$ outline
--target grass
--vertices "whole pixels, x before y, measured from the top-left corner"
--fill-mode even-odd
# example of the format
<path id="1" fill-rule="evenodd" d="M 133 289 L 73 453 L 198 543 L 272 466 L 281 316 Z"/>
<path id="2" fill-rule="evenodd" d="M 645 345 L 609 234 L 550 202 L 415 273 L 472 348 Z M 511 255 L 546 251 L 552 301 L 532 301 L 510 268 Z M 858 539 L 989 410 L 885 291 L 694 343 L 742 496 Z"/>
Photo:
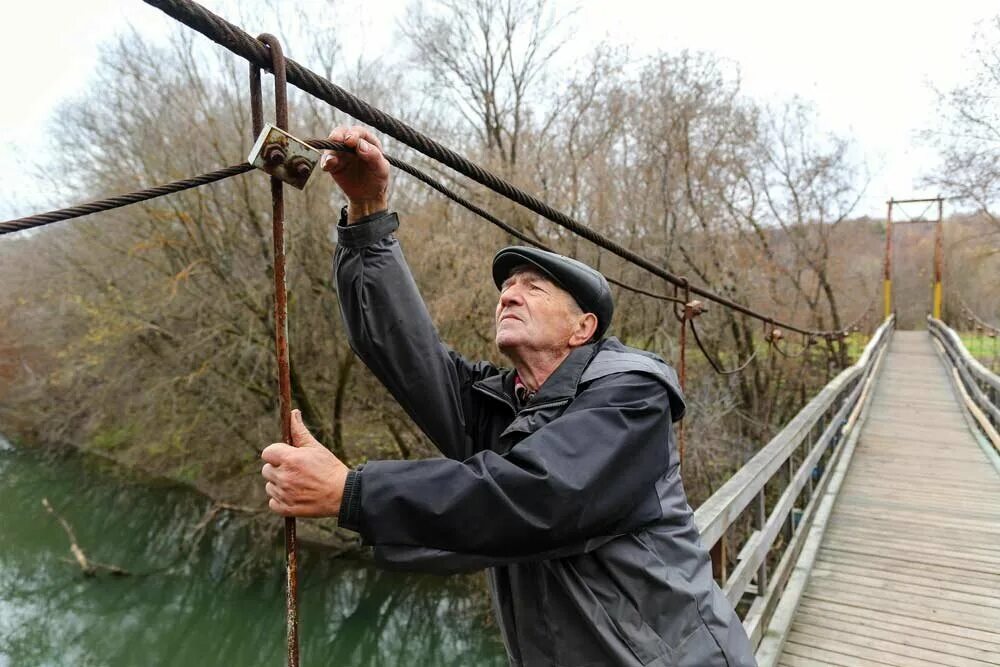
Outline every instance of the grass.
<path id="1" fill-rule="evenodd" d="M 106 452 L 116 450 L 130 441 L 133 435 L 131 425 L 125 425 L 100 431 L 94 434 L 91 441 L 91 446 L 95 449 Z"/>
<path id="2" fill-rule="evenodd" d="M 960 337 L 962 341 L 969 353 L 984 365 L 992 370 L 996 370 L 1000 363 L 1000 337 L 991 337 L 985 334 L 973 333 L 959 333 Z"/>

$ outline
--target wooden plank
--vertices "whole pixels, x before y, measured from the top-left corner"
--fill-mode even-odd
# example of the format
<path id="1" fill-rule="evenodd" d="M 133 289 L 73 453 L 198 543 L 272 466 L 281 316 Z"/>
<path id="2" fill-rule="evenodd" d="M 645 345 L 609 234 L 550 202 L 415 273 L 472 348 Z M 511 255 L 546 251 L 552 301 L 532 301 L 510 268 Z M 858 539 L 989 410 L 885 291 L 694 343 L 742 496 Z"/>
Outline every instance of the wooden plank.
<path id="1" fill-rule="evenodd" d="M 947 555 L 953 554 L 956 548 L 985 556 L 1000 556 L 1000 545 L 995 544 L 992 536 L 985 536 L 970 532 L 945 535 L 930 535 L 924 540 L 919 532 L 913 532 L 885 522 L 880 523 L 848 525 L 841 523 L 832 528 L 832 534 L 875 542 L 887 545 L 907 545 L 916 540 L 922 540 L 927 549 Z"/>
<path id="2" fill-rule="evenodd" d="M 912 484 L 920 486 L 933 485 L 942 493 L 954 491 L 976 493 L 992 498 L 1000 494 L 996 487 L 996 480 L 991 476 L 983 474 L 981 479 L 971 476 L 969 471 L 961 470 L 949 475 L 947 471 L 929 472 L 926 463 L 915 463 L 908 466 L 894 465 L 891 470 L 906 473 L 906 480 Z M 871 457 L 867 457 L 868 463 L 860 463 L 852 469 L 851 485 L 865 486 L 870 483 L 886 483 L 884 476 L 886 465 L 870 466 Z M 893 483 L 893 487 L 899 486 Z"/>
<path id="3" fill-rule="evenodd" d="M 925 576 L 946 584 L 967 582 L 971 585 L 997 590 L 1000 585 L 1000 573 L 992 572 L 978 573 L 937 563 L 925 564 L 903 563 L 893 558 L 875 555 L 847 554 L 830 551 L 825 551 L 820 554 L 818 562 L 845 563 L 872 571 L 906 572 L 914 576 Z"/>
<path id="4" fill-rule="evenodd" d="M 789 654 L 781 657 L 779 664 L 778 662 L 779 667 L 827 667 L 833 663 L 818 660 L 811 658 L 807 658 Z"/>
<path id="5" fill-rule="evenodd" d="M 883 654 L 897 656 L 907 664 L 924 664 L 939 667 L 984 667 L 989 664 L 984 661 L 957 655 L 947 652 L 946 647 L 941 645 L 931 648 L 903 643 L 898 635 L 889 638 L 869 635 L 852 628 L 845 629 L 833 627 L 822 620 L 804 616 L 796 625 L 795 631 L 822 640 L 826 642 L 876 651 Z"/>
<path id="6" fill-rule="evenodd" d="M 845 554 L 866 555 L 875 555 L 894 559 L 903 564 L 939 564 L 957 568 L 964 568 L 970 571 L 985 574 L 991 574 L 996 572 L 996 568 L 960 556 L 956 556 L 945 559 L 928 558 L 924 556 L 887 548 L 879 548 L 873 545 L 862 547 L 845 543 L 828 543 L 824 545 L 824 550 L 840 552 Z"/>
<path id="7" fill-rule="evenodd" d="M 983 530 L 1000 534 L 1000 526 L 988 519 L 976 518 L 957 518 L 943 513 L 898 507 L 891 513 L 891 517 L 912 522 L 919 522 L 923 519 L 927 525 L 932 526 L 939 524 L 943 526 L 953 528 L 960 527 L 972 530 Z M 838 505 L 838 513 L 847 514 L 855 514 L 865 517 L 871 516 L 870 508 L 852 500 L 843 500 Z"/>
<path id="8" fill-rule="evenodd" d="M 985 582 L 966 579 L 960 576 L 957 580 L 945 581 L 937 576 L 908 569 L 879 569 L 867 567 L 854 561 L 843 563 L 822 558 L 818 558 L 814 567 L 832 572 L 863 577 L 877 577 L 883 581 L 938 588 L 945 587 L 950 591 L 958 593 L 967 593 L 975 595 L 981 595 L 990 590 Z M 1000 599 L 1000 588 L 995 588 L 997 592 L 993 594 L 995 598 Z"/>
<path id="9" fill-rule="evenodd" d="M 921 515 L 895 505 L 890 506 L 888 501 L 883 503 L 861 502 L 856 497 L 842 503 L 840 509 L 842 513 L 858 521 L 880 521 L 891 522 L 895 521 L 915 523 L 919 523 Z M 967 513 L 951 515 L 928 511 L 923 513 L 925 520 L 924 525 L 931 527 L 939 525 L 945 530 L 958 530 L 985 531 L 995 536 L 1000 534 L 1000 517 L 980 516 L 971 516 Z"/>
<path id="10" fill-rule="evenodd" d="M 813 651 L 823 651 L 864 661 L 864 664 L 882 664 L 903 667 L 941 667 L 933 662 L 905 657 L 898 654 L 848 643 L 819 636 L 799 630 L 796 626 L 789 635 L 789 643 L 808 647 Z"/>
<path id="11" fill-rule="evenodd" d="M 894 664 L 960 667 L 1000 664 L 1000 476 L 974 438 L 946 371 L 926 333 L 897 332 L 892 341 L 873 397 L 870 417 L 863 426 L 850 469 L 844 481 L 779 664 L 795 664 L 794 660 L 830 664 Z"/>
<path id="12" fill-rule="evenodd" d="M 994 633 L 959 627 L 926 619 L 888 616 L 869 609 L 809 598 L 804 598 L 801 607 L 802 613 L 833 621 L 841 620 L 855 625 L 885 630 L 891 632 L 921 637 L 939 644 L 957 644 L 976 652 L 991 655 L 1000 652 L 1000 638 Z"/>
<path id="13" fill-rule="evenodd" d="M 952 590 L 937 583 L 926 580 L 922 583 L 895 580 L 880 573 L 869 573 L 863 574 L 857 571 L 846 571 L 842 569 L 831 569 L 817 565 L 813 570 L 813 576 L 829 582 L 839 582 L 852 583 L 872 589 L 882 589 L 904 594 L 911 593 L 917 595 L 929 596 L 939 599 L 960 602 L 994 608 L 1000 611 L 1000 595 L 995 594 L 991 595 L 980 589 L 976 592 Z"/>
<path id="14" fill-rule="evenodd" d="M 884 535 L 882 539 L 875 539 L 861 533 L 839 529 L 828 533 L 828 544 L 833 547 L 847 545 L 863 550 L 886 549 L 905 549 L 910 556 L 918 556 L 930 562 L 944 562 L 954 558 L 955 548 L 949 549 L 911 539 L 909 540 L 889 534 Z M 996 550 L 971 548 L 961 545 L 961 559 L 977 563 L 995 571 L 1000 570 L 1000 554 Z"/>
<path id="15" fill-rule="evenodd" d="M 869 638 L 883 640 L 938 652 L 987 664 L 1000 664 L 1000 650 L 984 649 L 969 645 L 960 638 L 939 634 L 932 634 L 922 630 L 904 625 L 880 623 L 881 619 L 862 619 L 856 616 L 840 615 L 821 610 L 817 613 L 805 606 L 800 610 L 799 621 L 804 624 L 828 628 Z"/>
<path id="16" fill-rule="evenodd" d="M 835 519 L 831 520 L 830 527 L 838 530 L 855 532 L 859 534 L 872 533 L 883 536 L 888 532 L 895 536 L 923 539 L 929 544 L 950 546 L 954 549 L 956 544 L 967 545 L 1000 551 L 1000 536 L 994 534 L 958 529 L 943 528 L 929 531 L 926 524 L 920 524 L 913 522 L 902 522 L 889 515 L 869 516 L 846 519 L 838 515 Z"/>
<path id="17" fill-rule="evenodd" d="M 838 581 L 834 584 L 824 578 L 815 578 L 816 590 L 819 594 L 825 590 L 834 590 L 841 594 L 875 598 L 913 605 L 921 605 L 930 613 L 946 612 L 957 614 L 968 614 L 985 623 L 993 622 L 993 625 L 987 625 L 987 629 L 1000 628 L 1000 610 L 981 605 L 976 603 L 942 599 L 931 593 L 901 592 L 882 587 L 873 587 L 850 581 Z"/>
<path id="18" fill-rule="evenodd" d="M 865 591 L 859 592 L 855 591 L 847 592 L 842 589 L 819 586 L 810 586 L 808 593 L 812 597 L 883 612 L 884 614 L 928 619 L 960 627 L 992 632 L 999 626 L 995 619 L 986 619 L 967 610 L 943 609 L 936 605 L 932 606 L 920 601 L 909 600 L 904 597 L 870 593 Z"/>
<path id="19" fill-rule="evenodd" d="M 785 655 L 799 657 L 811 660 L 824 665 L 834 665 L 840 667 L 876 667 L 886 665 L 890 667 L 899 663 L 888 663 L 880 661 L 865 659 L 850 655 L 815 647 L 797 642 L 790 639 L 786 645 Z"/>
<path id="20" fill-rule="evenodd" d="M 995 481 L 984 478 L 981 484 L 972 487 L 968 485 L 970 471 L 963 471 L 965 476 L 955 478 L 956 483 L 963 480 L 964 484 L 942 484 L 940 477 L 928 477 L 923 488 L 917 487 L 909 474 L 904 480 L 897 481 L 893 479 L 878 479 L 880 471 L 883 475 L 887 466 L 880 466 L 879 471 L 868 474 L 862 469 L 852 470 L 852 476 L 847 488 L 868 488 L 877 492 L 899 494 L 910 496 L 917 495 L 927 503 L 934 498 L 940 498 L 975 501 L 985 504 L 990 500 L 1000 498 L 1000 490 L 997 490 Z M 900 468 L 894 469 L 909 473 L 916 469 L 907 470 Z M 871 482 L 878 485 L 874 487 L 868 486 Z"/>

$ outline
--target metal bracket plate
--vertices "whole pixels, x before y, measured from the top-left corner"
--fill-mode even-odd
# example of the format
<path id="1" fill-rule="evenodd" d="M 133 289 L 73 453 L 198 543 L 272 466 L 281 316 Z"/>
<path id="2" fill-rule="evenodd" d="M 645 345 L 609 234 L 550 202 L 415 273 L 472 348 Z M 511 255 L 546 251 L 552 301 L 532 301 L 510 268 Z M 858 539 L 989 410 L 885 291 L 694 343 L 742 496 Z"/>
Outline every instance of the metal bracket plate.
<path id="1" fill-rule="evenodd" d="M 266 122 L 248 157 L 248 162 L 253 166 L 300 190 L 304 189 L 313 173 L 321 155 L 320 151 L 269 123 Z"/>

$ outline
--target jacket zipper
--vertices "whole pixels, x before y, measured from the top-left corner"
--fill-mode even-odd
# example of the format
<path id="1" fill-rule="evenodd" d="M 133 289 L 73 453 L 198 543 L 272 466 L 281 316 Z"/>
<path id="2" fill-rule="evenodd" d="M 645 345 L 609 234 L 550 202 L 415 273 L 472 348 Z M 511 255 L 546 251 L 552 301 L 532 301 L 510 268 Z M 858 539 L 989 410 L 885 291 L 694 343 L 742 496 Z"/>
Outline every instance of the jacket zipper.
<path id="1" fill-rule="evenodd" d="M 473 384 L 473 389 L 487 396 L 503 403 L 510 408 L 512 413 L 517 414 L 517 411 L 513 401 L 503 394 L 497 393 L 479 384 Z"/>
<path id="2" fill-rule="evenodd" d="M 521 410 L 519 414 L 536 411 L 544 408 L 560 406 L 569 402 L 571 398 L 561 398 L 559 399 L 555 399 L 541 404 L 527 406 Z"/>

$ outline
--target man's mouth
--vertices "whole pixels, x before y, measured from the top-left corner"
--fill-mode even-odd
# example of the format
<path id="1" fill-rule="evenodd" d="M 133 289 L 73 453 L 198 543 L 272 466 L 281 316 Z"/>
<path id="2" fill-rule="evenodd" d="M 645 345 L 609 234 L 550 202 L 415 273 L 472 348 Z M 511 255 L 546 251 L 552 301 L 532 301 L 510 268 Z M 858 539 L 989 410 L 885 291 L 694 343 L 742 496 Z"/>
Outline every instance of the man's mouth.
<path id="1" fill-rule="evenodd" d="M 502 322 L 505 320 L 510 319 L 514 319 L 520 321 L 519 317 L 512 313 L 505 313 L 500 317 L 499 321 Z"/>

